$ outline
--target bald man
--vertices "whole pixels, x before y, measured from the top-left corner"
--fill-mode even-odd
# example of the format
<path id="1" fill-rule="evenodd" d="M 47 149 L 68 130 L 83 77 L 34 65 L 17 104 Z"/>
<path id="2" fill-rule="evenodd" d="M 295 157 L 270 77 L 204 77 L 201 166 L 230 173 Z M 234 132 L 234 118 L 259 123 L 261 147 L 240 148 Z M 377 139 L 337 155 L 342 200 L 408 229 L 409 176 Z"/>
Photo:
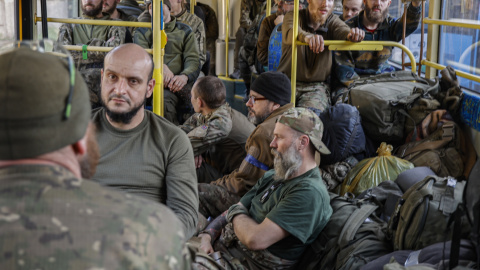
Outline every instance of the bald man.
<path id="1" fill-rule="evenodd" d="M 162 117 L 144 109 L 145 100 L 152 95 L 155 82 L 152 78 L 153 68 L 153 62 L 151 57 L 141 46 L 134 44 L 125 44 L 114 49 L 105 57 L 104 68 L 101 73 L 101 99 L 102 107 L 93 111 L 92 121 L 96 124 L 99 149 L 101 155 L 96 173 L 93 179 L 103 184 L 165 204 L 175 213 L 183 224 L 188 239 L 194 234 L 197 221 L 198 197 L 193 151 L 189 140 L 184 132 Z"/>

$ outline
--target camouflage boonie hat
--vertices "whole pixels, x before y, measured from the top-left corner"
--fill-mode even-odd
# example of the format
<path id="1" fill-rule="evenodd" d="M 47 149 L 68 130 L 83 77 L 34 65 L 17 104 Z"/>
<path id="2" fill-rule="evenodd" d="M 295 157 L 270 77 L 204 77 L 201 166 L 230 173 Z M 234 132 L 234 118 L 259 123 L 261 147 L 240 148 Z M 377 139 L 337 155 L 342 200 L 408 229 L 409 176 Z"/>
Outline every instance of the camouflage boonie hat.
<path id="1" fill-rule="evenodd" d="M 331 153 L 322 141 L 323 129 L 323 124 L 317 115 L 308 109 L 302 108 L 296 107 L 298 108 L 292 108 L 283 114 L 278 118 L 277 122 L 288 126 L 293 129 L 307 135 L 317 151 L 323 154 L 329 154 Z"/>

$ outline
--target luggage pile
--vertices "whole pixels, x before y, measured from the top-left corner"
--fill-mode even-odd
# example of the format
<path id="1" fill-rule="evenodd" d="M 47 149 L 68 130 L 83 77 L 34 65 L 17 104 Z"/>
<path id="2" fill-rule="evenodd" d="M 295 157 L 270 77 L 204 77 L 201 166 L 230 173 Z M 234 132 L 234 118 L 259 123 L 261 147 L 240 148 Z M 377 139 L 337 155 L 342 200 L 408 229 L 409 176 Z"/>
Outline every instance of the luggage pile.
<path id="1" fill-rule="evenodd" d="M 403 71 L 373 76 L 359 80 L 353 83 L 343 98 L 345 104 L 338 104 L 319 114 L 325 125 L 323 141 L 329 149 L 334 149 L 331 155 L 322 157 L 320 167 L 324 181 L 329 189 L 333 213 L 329 222 L 318 238 L 305 252 L 296 269 L 452 269 L 458 266 L 472 268 L 480 267 L 480 210 L 480 162 L 476 162 L 476 152 L 461 120 L 459 109 L 463 95 L 461 91 L 453 69 L 447 68 L 441 72 L 442 77 L 433 81 L 422 78 L 411 72 Z M 373 151 L 377 148 L 378 156 L 373 157 Z"/>

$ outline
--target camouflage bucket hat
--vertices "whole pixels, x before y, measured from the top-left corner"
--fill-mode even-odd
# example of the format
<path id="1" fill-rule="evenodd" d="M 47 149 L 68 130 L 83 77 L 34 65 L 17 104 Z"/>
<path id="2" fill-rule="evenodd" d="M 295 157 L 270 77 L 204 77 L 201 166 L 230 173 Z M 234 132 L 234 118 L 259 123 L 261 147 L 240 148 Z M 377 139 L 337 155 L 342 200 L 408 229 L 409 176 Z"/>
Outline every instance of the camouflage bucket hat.
<path id="1" fill-rule="evenodd" d="M 286 125 L 295 130 L 307 135 L 317 151 L 323 154 L 329 154 L 331 153 L 322 141 L 323 129 L 323 124 L 317 115 L 308 109 L 302 108 L 296 107 L 298 108 L 292 108 L 290 109 L 278 118 L 277 122 Z"/>
<path id="2" fill-rule="evenodd" d="M 10 160 L 30 158 L 55 151 L 80 140 L 85 134 L 90 118 L 90 106 L 88 89 L 79 72 L 76 72 L 73 60 L 65 49 L 49 40 L 0 43 L 0 160 Z"/>

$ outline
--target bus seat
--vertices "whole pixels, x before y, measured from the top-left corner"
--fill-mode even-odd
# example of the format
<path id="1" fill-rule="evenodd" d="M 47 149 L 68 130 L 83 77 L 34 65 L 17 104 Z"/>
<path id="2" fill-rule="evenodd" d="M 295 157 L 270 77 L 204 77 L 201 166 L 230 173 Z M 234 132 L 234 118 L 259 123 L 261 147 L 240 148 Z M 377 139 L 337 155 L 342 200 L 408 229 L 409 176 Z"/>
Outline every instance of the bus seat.
<path id="1" fill-rule="evenodd" d="M 282 34 L 281 27 L 279 27 L 283 24 L 281 23 L 277 25 L 276 25 L 271 35 L 269 40 L 268 53 L 268 70 L 271 71 L 276 71 L 279 65 L 282 53 Z"/>

